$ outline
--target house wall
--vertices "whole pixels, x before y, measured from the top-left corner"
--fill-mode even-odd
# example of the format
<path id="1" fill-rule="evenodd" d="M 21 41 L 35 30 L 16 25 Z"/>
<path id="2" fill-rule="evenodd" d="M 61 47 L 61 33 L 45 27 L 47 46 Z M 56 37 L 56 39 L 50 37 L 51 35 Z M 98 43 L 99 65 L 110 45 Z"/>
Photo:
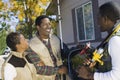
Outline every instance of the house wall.
<path id="1" fill-rule="evenodd" d="M 68 44 L 70 44 L 70 46 L 76 45 L 77 44 L 75 39 L 76 35 L 73 34 L 75 34 L 74 30 L 75 26 L 73 26 L 73 22 L 72 9 L 73 9 L 80 6 L 81 5 L 89 1 L 90 0 L 62 0 L 61 5 L 61 9 L 62 23 L 62 34 L 63 38 L 62 36 L 64 42 Z M 120 0 L 98 0 L 98 4 L 99 6 L 106 2 L 111 1 L 115 1 L 119 3 L 120 3 Z M 107 33 L 105 32 L 103 33 L 101 33 L 101 37 L 103 38 L 106 37 Z M 93 45 L 97 46 L 99 43 L 100 42 L 96 42 L 92 43 Z"/>
<path id="2" fill-rule="evenodd" d="M 62 22 L 62 26 L 63 40 L 64 42 L 70 44 L 74 44 L 75 42 L 74 37 L 77 35 L 74 35 L 74 31 L 73 30 L 75 29 L 72 29 L 76 26 L 73 26 L 72 12 L 72 9 L 78 6 L 79 6 L 84 3 L 88 1 L 89 0 L 63 0 L 61 4 L 62 4 L 61 7 L 62 5 L 61 10 Z"/>

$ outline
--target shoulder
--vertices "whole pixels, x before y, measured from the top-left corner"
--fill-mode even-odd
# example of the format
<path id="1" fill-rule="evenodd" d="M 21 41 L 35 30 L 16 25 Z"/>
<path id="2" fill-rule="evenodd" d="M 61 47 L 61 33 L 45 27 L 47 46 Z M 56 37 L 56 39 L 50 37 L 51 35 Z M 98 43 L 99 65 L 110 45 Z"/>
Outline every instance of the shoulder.
<path id="1" fill-rule="evenodd" d="M 15 77 L 17 74 L 17 72 L 14 66 L 8 63 L 6 63 L 4 69 L 5 78 L 6 77 Z"/>
<path id="2" fill-rule="evenodd" d="M 35 36 L 29 40 L 29 44 L 30 43 L 39 39 L 37 38 L 39 37 Z"/>
<path id="3" fill-rule="evenodd" d="M 115 36 L 111 37 L 112 38 L 108 41 L 111 43 L 120 43 L 120 36 Z"/>
<path id="4" fill-rule="evenodd" d="M 61 39 L 57 36 L 53 34 L 52 36 L 51 34 L 51 39 L 58 40 L 59 40 Z"/>
<path id="5" fill-rule="evenodd" d="M 13 55 L 12 55 L 10 59 L 9 58 L 8 63 L 12 64 L 14 67 L 24 67 L 26 65 L 26 61 L 22 58 L 17 57 Z"/>
<path id="6" fill-rule="evenodd" d="M 34 46 L 34 47 L 38 45 L 36 44 L 41 44 L 41 40 L 36 36 L 34 37 L 31 39 L 30 38 L 29 45 L 30 48 Z"/>
<path id="7" fill-rule="evenodd" d="M 12 71 L 10 72 L 15 71 L 15 67 L 11 64 L 10 63 L 6 63 L 5 66 L 6 71 L 7 70 L 11 70 Z"/>
<path id="8" fill-rule="evenodd" d="M 120 47 L 120 37 L 118 36 L 113 36 L 109 41 L 109 46 L 114 47 Z"/>

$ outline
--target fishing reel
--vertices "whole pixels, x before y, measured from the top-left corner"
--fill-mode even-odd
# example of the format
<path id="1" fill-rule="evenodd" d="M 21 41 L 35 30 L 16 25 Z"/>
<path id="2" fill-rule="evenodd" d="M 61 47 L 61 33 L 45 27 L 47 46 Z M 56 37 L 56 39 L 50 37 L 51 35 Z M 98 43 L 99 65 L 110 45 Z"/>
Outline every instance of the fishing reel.
<path id="1" fill-rule="evenodd" d="M 104 49 L 102 48 L 95 49 L 93 50 L 92 48 L 92 52 L 88 50 L 91 50 L 90 43 L 87 43 L 85 47 L 81 50 L 80 55 L 86 54 L 87 56 L 86 57 L 87 61 L 83 63 L 85 64 L 84 65 L 90 66 L 91 67 L 95 66 L 95 62 L 96 64 L 97 62 L 101 65 L 105 64 L 104 63 L 101 59 L 103 55 Z"/>

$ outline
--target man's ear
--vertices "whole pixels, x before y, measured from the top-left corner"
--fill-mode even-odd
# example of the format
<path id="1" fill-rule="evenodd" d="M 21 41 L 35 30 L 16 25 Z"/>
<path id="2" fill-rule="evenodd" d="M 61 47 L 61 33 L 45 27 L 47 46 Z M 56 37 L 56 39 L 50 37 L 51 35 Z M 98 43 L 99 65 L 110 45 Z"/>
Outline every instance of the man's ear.
<path id="1" fill-rule="evenodd" d="M 104 21 L 106 22 L 107 21 L 107 17 L 103 17 Z"/>
<path id="2" fill-rule="evenodd" d="M 110 21 L 112 20 L 107 17 L 104 17 L 104 24 L 110 28 L 112 28 L 114 24 L 114 22 L 112 21 Z"/>
<path id="3" fill-rule="evenodd" d="M 16 47 L 17 50 L 19 48 L 19 44 L 17 44 Z"/>
<path id="4" fill-rule="evenodd" d="M 110 19 L 108 17 L 104 18 L 106 19 L 106 23 L 109 24 L 114 25 L 114 22 Z"/>
<path id="5" fill-rule="evenodd" d="M 106 16 L 104 18 L 103 16 L 104 22 L 106 25 L 109 24 L 110 19 Z"/>

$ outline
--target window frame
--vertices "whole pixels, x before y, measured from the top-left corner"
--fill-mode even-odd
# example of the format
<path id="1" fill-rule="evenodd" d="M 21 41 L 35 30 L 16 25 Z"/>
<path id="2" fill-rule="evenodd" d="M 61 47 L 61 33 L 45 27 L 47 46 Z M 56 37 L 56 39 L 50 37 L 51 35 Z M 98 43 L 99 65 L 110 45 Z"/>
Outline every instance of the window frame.
<path id="1" fill-rule="evenodd" d="M 95 32 L 94 23 L 93 10 L 92 1 L 89 1 L 85 3 L 80 6 L 75 8 L 75 16 L 76 22 L 77 36 L 77 40 L 78 42 L 82 42 L 91 40 L 95 40 Z M 92 20 L 92 24 L 91 22 L 93 30 L 92 29 L 93 32 L 93 36 L 92 34 L 93 38 L 89 39 L 87 39 L 86 28 L 85 30 L 86 25 L 85 23 L 85 19 L 84 15 L 85 17 L 84 10 L 84 9 L 87 4 L 91 4 L 90 8 L 91 6 L 90 10 L 91 9 L 90 13 L 91 13 Z M 84 32 L 85 36 L 84 34 L 84 40 L 80 40 L 80 39 L 79 35 L 80 37 L 79 33 L 80 35 L 79 31 L 78 27 L 79 27 L 78 23 L 78 19 L 77 16 L 78 18 L 77 14 L 78 16 L 77 11 L 79 9 L 81 9 L 82 7 L 82 11 L 83 15 L 82 13 L 83 17 L 83 22 L 84 28 Z"/>

